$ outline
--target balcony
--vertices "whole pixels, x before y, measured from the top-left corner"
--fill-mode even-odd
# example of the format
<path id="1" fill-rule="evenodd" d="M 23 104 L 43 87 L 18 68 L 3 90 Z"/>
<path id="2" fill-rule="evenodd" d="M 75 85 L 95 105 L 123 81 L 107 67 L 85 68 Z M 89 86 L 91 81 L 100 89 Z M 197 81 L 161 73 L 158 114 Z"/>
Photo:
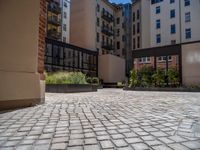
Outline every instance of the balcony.
<path id="1" fill-rule="evenodd" d="M 48 23 L 51 24 L 55 25 L 56 26 L 61 26 L 61 20 L 57 17 L 53 16 L 49 16 L 51 17 L 48 17 Z"/>
<path id="2" fill-rule="evenodd" d="M 47 37 L 53 39 L 57 40 L 61 40 L 61 33 L 54 29 L 50 29 L 52 30 L 48 30 L 47 33 Z"/>
<path id="3" fill-rule="evenodd" d="M 102 27 L 102 33 L 103 33 L 109 36 L 113 36 L 114 34 L 113 30 L 109 29 L 109 27 L 103 26 Z"/>
<path id="4" fill-rule="evenodd" d="M 108 50 L 114 50 L 114 45 L 104 42 L 102 42 L 102 48 Z"/>
<path id="5" fill-rule="evenodd" d="M 108 12 L 106 11 L 102 11 L 102 18 L 108 22 L 109 22 L 109 23 L 114 21 L 114 19 L 112 15 Z"/>
<path id="6" fill-rule="evenodd" d="M 61 8 L 58 2 L 50 2 L 48 6 L 48 11 L 50 11 L 56 14 L 61 14 Z"/>

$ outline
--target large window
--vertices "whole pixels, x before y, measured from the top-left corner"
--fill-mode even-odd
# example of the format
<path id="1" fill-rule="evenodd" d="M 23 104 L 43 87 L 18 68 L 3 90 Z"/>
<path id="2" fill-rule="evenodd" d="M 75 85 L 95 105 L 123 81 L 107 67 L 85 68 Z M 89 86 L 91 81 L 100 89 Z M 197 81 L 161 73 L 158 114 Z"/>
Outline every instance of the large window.
<path id="1" fill-rule="evenodd" d="M 185 29 L 185 37 L 186 39 L 190 39 L 191 37 L 191 29 L 189 28 L 187 29 Z"/>
<path id="2" fill-rule="evenodd" d="M 137 13 L 137 18 L 139 21 L 140 17 L 140 10 L 138 8 Z"/>
<path id="3" fill-rule="evenodd" d="M 157 34 L 156 37 L 156 42 L 157 44 L 161 43 L 161 34 Z"/>
<path id="4" fill-rule="evenodd" d="M 191 21 L 191 17 L 190 12 L 186 12 L 188 13 L 185 13 L 185 22 L 190 22 Z"/>
<path id="5" fill-rule="evenodd" d="M 175 10 L 174 9 L 170 11 L 170 18 L 175 18 Z"/>
<path id="6" fill-rule="evenodd" d="M 156 29 L 160 29 L 161 25 L 160 19 L 158 20 L 156 20 Z"/>
<path id="7" fill-rule="evenodd" d="M 157 6 L 156 9 L 156 14 L 158 14 L 162 11 L 161 10 L 160 6 Z"/>
<path id="8" fill-rule="evenodd" d="M 140 33 L 140 23 L 138 21 L 137 26 L 137 33 Z"/>
<path id="9" fill-rule="evenodd" d="M 136 31 L 135 28 L 135 23 L 133 26 L 133 34 L 134 36 L 136 32 L 134 31 Z"/>
<path id="10" fill-rule="evenodd" d="M 117 45 L 117 49 L 120 49 L 120 42 L 118 40 Z"/>
<path id="11" fill-rule="evenodd" d="M 176 1 L 174 0 L 170 0 L 170 4 L 174 3 Z"/>
<path id="12" fill-rule="evenodd" d="M 151 4 L 154 4 L 159 3 L 164 1 L 162 0 L 151 0 Z"/>
<path id="13" fill-rule="evenodd" d="M 171 34 L 175 34 L 176 32 L 176 25 L 174 24 L 172 25 L 171 26 Z"/>
<path id="14" fill-rule="evenodd" d="M 135 22 L 135 12 L 133 12 L 133 22 Z"/>
<path id="15" fill-rule="evenodd" d="M 184 0 L 185 2 L 185 6 L 189 6 L 190 4 L 190 0 Z"/>

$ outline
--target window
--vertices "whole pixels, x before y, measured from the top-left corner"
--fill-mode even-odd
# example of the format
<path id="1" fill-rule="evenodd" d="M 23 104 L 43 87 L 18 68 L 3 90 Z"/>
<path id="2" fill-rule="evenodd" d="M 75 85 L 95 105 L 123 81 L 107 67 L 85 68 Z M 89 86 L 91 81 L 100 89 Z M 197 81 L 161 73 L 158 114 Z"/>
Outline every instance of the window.
<path id="1" fill-rule="evenodd" d="M 158 14 L 162 11 L 161 10 L 159 5 L 157 8 L 156 6 L 156 14 Z"/>
<path id="2" fill-rule="evenodd" d="M 175 18 L 175 10 L 174 9 L 170 11 L 170 18 Z"/>
<path id="3" fill-rule="evenodd" d="M 187 29 L 185 29 L 185 33 L 186 39 L 190 39 L 191 37 L 191 29 L 189 28 Z"/>
<path id="4" fill-rule="evenodd" d="M 150 57 L 141 57 L 143 58 L 139 58 L 139 63 L 150 63 Z"/>
<path id="5" fill-rule="evenodd" d="M 172 26 L 171 24 L 171 34 L 175 34 L 176 32 L 176 27 L 174 23 Z"/>
<path id="6" fill-rule="evenodd" d="M 151 0 L 151 4 L 154 4 L 162 2 L 164 0 Z"/>
<path id="7" fill-rule="evenodd" d="M 126 39 L 125 35 L 122 36 L 122 41 L 124 42 Z"/>
<path id="8" fill-rule="evenodd" d="M 97 4 L 97 12 L 100 12 L 100 6 L 101 5 Z"/>
<path id="9" fill-rule="evenodd" d="M 63 37 L 63 42 L 66 42 L 66 37 Z"/>
<path id="10" fill-rule="evenodd" d="M 117 29 L 117 36 L 120 36 L 120 29 Z"/>
<path id="11" fill-rule="evenodd" d="M 136 31 L 135 28 L 135 23 L 133 26 L 133 34 L 134 36 L 136 32 L 134 31 Z"/>
<path id="12" fill-rule="evenodd" d="M 176 44 L 176 40 L 171 40 L 171 44 L 173 45 Z"/>
<path id="13" fill-rule="evenodd" d="M 99 42 L 99 33 L 97 33 L 97 42 Z"/>
<path id="14" fill-rule="evenodd" d="M 137 10 L 137 18 L 139 21 L 140 17 L 140 12 L 141 11 Z"/>
<path id="15" fill-rule="evenodd" d="M 67 7 L 67 3 L 65 2 L 64 1 L 64 6 Z"/>
<path id="16" fill-rule="evenodd" d="M 140 23 L 137 23 L 137 33 L 140 33 Z"/>
<path id="17" fill-rule="evenodd" d="M 135 22 L 135 12 L 133 12 L 133 22 Z"/>
<path id="18" fill-rule="evenodd" d="M 117 20 L 117 24 L 120 24 L 120 18 L 118 16 Z"/>
<path id="19" fill-rule="evenodd" d="M 118 40 L 117 45 L 117 49 L 120 49 L 120 42 Z"/>
<path id="20" fill-rule="evenodd" d="M 191 20 L 190 12 L 186 12 L 188 13 L 185 13 L 185 22 L 190 22 Z"/>
<path id="21" fill-rule="evenodd" d="M 158 34 L 156 36 L 156 43 L 161 43 L 161 36 L 162 35 Z"/>
<path id="22" fill-rule="evenodd" d="M 98 17 L 97 20 L 97 26 L 100 26 L 100 22 Z"/>
<path id="23" fill-rule="evenodd" d="M 137 48 L 140 48 L 140 37 L 138 35 L 137 40 Z"/>
<path id="24" fill-rule="evenodd" d="M 174 3 L 176 1 L 174 0 L 170 0 L 170 4 Z"/>
<path id="25" fill-rule="evenodd" d="M 67 14 L 68 13 L 64 12 L 64 18 L 67 18 Z"/>
<path id="26" fill-rule="evenodd" d="M 63 25 L 63 30 L 66 31 L 66 24 Z"/>
<path id="27" fill-rule="evenodd" d="M 167 61 L 166 60 L 167 57 L 169 62 L 170 60 L 171 62 L 172 58 L 171 56 L 161 56 L 157 58 L 159 59 L 158 60 L 161 62 L 165 61 L 163 62 Z"/>
<path id="28" fill-rule="evenodd" d="M 185 6 L 189 6 L 190 4 L 190 0 L 185 0 Z"/>
<path id="29" fill-rule="evenodd" d="M 158 20 L 156 20 L 156 29 L 160 29 L 161 26 L 160 19 Z"/>
<path id="30" fill-rule="evenodd" d="M 136 45 L 135 41 L 136 41 L 134 37 L 133 40 L 133 49 L 137 48 L 136 47 L 135 45 Z"/>
<path id="31" fill-rule="evenodd" d="M 124 16 L 124 11 L 122 11 L 122 16 Z"/>

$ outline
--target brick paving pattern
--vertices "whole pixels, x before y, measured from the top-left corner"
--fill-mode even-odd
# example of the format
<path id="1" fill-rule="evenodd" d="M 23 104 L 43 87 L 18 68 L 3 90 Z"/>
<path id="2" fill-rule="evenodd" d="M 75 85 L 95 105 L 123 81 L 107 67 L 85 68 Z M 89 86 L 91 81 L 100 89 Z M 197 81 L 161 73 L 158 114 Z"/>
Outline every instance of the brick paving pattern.
<path id="1" fill-rule="evenodd" d="M 44 104 L 29 108 L 21 109 L 0 114 L 0 149 L 5 150 L 10 150 L 14 149 L 19 150 L 60 150 L 64 149 L 71 150 L 98 150 L 102 149 L 113 150 L 188 150 L 200 150 L 200 93 L 150 92 L 139 92 L 123 91 L 119 89 L 105 89 L 90 93 L 68 94 L 46 94 L 46 103 Z"/>

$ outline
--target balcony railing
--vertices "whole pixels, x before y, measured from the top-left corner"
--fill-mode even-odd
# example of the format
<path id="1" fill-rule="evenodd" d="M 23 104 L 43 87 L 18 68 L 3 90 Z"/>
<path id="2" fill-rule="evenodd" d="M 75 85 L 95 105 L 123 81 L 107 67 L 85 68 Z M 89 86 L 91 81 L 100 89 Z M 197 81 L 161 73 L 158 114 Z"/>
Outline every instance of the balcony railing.
<path id="1" fill-rule="evenodd" d="M 102 18 L 110 23 L 111 22 L 115 21 L 114 20 L 113 16 L 108 12 L 106 11 L 102 11 Z"/>
<path id="2" fill-rule="evenodd" d="M 106 42 L 102 42 L 102 48 L 108 50 L 114 50 L 114 45 L 110 44 Z"/>
<path id="3" fill-rule="evenodd" d="M 52 17 L 48 17 L 48 23 L 52 24 L 56 26 L 61 26 L 61 20 L 57 17 L 50 16 Z"/>
<path id="4" fill-rule="evenodd" d="M 109 36 L 113 36 L 114 34 L 113 30 L 109 29 L 109 27 L 103 26 L 102 27 L 102 33 L 103 33 Z"/>
<path id="5" fill-rule="evenodd" d="M 61 38 L 61 33 L 55 30 L 51 29 L 52 30 L 48 30 L 47 33 L 47 37 L 53 39 L 60 40 Z"/>
<path id="6" fill-rule="evenodd" d="M 54 2 L 50 2 L 48 6 L 48 11 L 50 11 L 56 14 L 61 14 L 61 8 L 59 4 L 60 3 Z"/>

